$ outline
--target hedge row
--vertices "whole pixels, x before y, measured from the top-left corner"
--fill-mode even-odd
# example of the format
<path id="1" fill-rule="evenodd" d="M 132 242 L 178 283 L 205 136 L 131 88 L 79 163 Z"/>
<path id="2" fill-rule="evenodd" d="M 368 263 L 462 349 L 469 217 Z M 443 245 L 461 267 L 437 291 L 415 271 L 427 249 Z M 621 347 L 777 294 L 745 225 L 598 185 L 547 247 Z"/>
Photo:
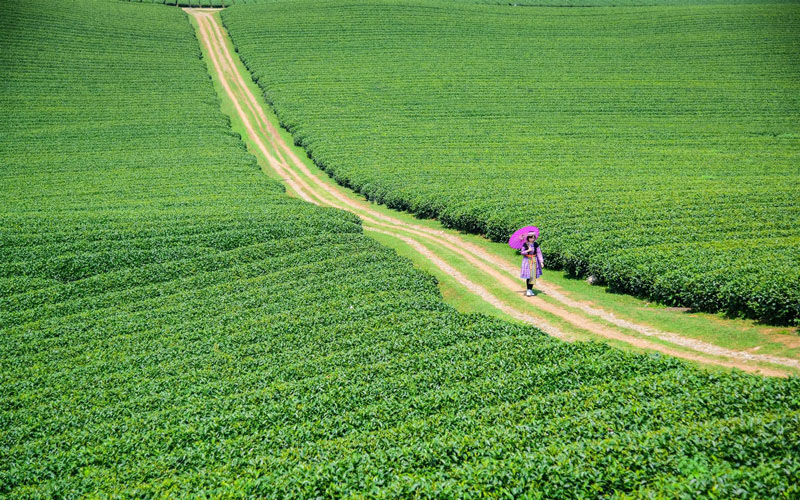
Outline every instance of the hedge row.
<path id="1" fill-rule="evenodd" d="M 338 181 L 387 206 L 442 220 L 445 225 L 503 241 L 519 226 L 538 224 L 548 265 L 582 276 L 592 274 L 610 287 L 677 306 L 749 317 L 776 324 L 792 324 L 800 318 L 800 132 L 800 77 L 791 56 L 800 24 L 800 7 L 794 4 L 581 9 L 517 9 L 433 1 L 403 2 L 372 0 L 366 2 L 293 2 L 225 9 L 221 15 L 243 60 L 288 129 L 319 165 Z"/>
<path id="2" fill-rule="evenodd" d="M 598 344 L 566 344 L 527 327 L 476 315 L 461 315 L 444 303 L 433 279 L 364 235 L 355 216 L 286 198 L 280 186 L 263 175 L 223 119 L 189 22 L 180 10 L 112 2 L 34 0 L 7 5 L 0 20 L 0 60 L 6 92 L 0 93 L 0 117 L 10 132 L 1 135 L 0 250 L 0 498 L 117 497 L 444 498 L 529 496 L 543 498 L 653 496 L 791 497 L 799 494 L 800 381 L 705 373 L 676 359 L 628 353 Z"/>

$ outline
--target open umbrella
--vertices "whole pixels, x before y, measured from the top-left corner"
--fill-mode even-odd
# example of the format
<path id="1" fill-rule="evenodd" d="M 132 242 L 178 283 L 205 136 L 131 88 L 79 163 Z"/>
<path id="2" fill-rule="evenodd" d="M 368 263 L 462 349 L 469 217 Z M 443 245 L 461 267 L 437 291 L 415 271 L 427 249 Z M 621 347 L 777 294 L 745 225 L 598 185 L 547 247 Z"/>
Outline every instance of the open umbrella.
<path id="1" fill-rule="evenodd" d="M 514 232 L 510 238 L 508 243 L 510 247 L 518 250 L 522 249 L 523 243 L 525 242 L 525 238 L 527 234 L 532 232 L 536 235 L 537 239 L 539 235 L 539 229 L 535 226 L 526 226 L 521 228 Z"/>

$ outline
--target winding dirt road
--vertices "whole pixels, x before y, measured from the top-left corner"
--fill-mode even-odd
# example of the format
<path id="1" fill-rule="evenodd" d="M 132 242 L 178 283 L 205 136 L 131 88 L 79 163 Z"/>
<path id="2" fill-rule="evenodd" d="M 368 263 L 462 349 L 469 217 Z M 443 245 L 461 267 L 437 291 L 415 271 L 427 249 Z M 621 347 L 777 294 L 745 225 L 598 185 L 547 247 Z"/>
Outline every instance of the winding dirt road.
<path id="1" fill-rule="evenodd" d="M 246 83 L 250 76 L 241 72 L 227 44 L 228 36 L 213 12 L 205 9 L 183 9 L 196 20 L 200 40 L 211 65 L 209 69 L 224 91 L 242 122 L 252 143 L 271 169 L 281 178 L 291 192 L 307 202 L 351 211 L 362 219 L 366 231 L 390 236 L 402 242 L 445 274 L 453 277 L 464 289 L 510 317 L 532 324 L 551 335 L 568 341 L 574 339 L 577 332 L 624 342 L 638 348 L 655 351 L 699 362 L 740 369 L 772 376 L 786 376 L 788 372 L 779 366 L 800 369 L 800 360 L 733 350 L 621 318 L 588 302 L 575 300 L 559 287 L 540 280 L 537 287 L 543 294 L 533 297 L 524 297 L 521 292 L 520 281 L 513 279 L 519 271 L 501 258 L 469 242 L 455 234 L 404 221 L 380 212 L 351 192 L 322 179 L 324 172 L 311 170 L 283 139 L 268 117 L 264 100 L 253 94 Z M 465 265 L 480 274 L 480 284 L 457 269 Z M 758 366 L 751 363 L 769 363 L 776 368 Z M 499 293 L 491 290 L 503 289 L 507 293 Z"/>

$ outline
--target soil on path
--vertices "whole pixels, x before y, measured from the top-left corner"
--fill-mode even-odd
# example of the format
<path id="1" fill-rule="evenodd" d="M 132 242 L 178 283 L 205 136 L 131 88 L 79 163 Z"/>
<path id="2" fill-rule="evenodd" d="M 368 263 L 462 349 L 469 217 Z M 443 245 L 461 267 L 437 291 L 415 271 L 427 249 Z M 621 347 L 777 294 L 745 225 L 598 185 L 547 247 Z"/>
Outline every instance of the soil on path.
<path id="1" fill-rule="evenodd" d="M 199 9 L 184 9 L 197 20 L 200 38 L 207 51 L 217 79 L 232 103 L 250 138 L 269 165 L 296 195 L 308 202 L 350 211 L 363 218 L 365 230 L 391 236 L 403 242 L 442 272 L 453 277 L 468 291 L 509 316 L 534 325 L 551 335 L 566 340 L 573 340 L 574 336 L 551 324 L 536 313 L 543 311 L 562 320 L 579 331 L 584 331 L 604 338 L 618 340 L 642 349 L 656 351 L 690 360 L 775 376 L 785 376 L 787 371 L 750 364 L 760 362 L 800 369 L 800 360 L 729 349 L 623 319 L 590 303 L 573 299 L 557 286 L 540 281 L 538 287 L 551 301 L 536 297 L 511 300 L 500 297 L 465 276 L 427 244 L 433 243 L 459 255 L 494 284 L 513 291 L 520 290 L 519 283 L 511 278 L 518 271 L 502 259 L 454 234 L 403 221 L 377 211 L 368 204 L 346 193 L 345 189 L 322 181 L 285 142 L 264 111 L 264 103 L 250 91 L 226 43 L 227 33 L 210 11 Z M 653 338 L 683 348 L 677 349 L 641 336 Z"/>

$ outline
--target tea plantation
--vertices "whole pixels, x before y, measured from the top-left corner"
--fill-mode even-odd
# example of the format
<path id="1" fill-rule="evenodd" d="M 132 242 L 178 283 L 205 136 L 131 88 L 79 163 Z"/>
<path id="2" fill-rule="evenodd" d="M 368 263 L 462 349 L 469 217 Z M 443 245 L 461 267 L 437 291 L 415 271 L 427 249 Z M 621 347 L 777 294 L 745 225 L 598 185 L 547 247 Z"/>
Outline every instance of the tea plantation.
<path id="1" fill-rule="evenodd" d="M 593 275 L 613 289 L 703 311 L 723 311 L 779 324 L 793 324 L 800 316 L 800 70 L 797 63 L 800 27 L 799 4 L 567 9 L 469 5 L 446 2 L 358 1 L 276 3 L 226 9 L 221 14 L 237 49 L 282 120 L 317 163 L 339 181 L 380 202 L 502 241 L 517 227 L 533 222 L 541 227 L 548 263 L 579 276 Z"/>
<path id="2" fill-rule="evenodd" d="M 663 5 L 706 5 L 723 4 L 727 5 L 744 4 L 758 4 L 793 3 L 797 0 L 446 0 L 452 2 L 474 4 L 503 5 L 508 6 L 546 6 L 569 7 L 604 6 L 640 6 Z M 293 2 L 297 0 L 126 0 L 131 2 L 154 3 L 170 6 L 216 8 L 233 6 L 283 2 Z"/>
<path id="3" fill-rule="evenodd" d="M 531 498 L 688 496 L 790 498 L 800 493 L 800 379 L 767 379 L 741 374 L 711 374 L 669 357 L 630 354 L 599 344 L 566 344 L 533 329 L 480 316 L 459 314 L 443 303 L 434 280 L 362 234 L 359 220 L 347 213 L 315 207 L 285 196 L 282 187 L 262 174 L 222 115 L 193 31 L 183 11 L 159 6 L 88 0 L 36 0 L 4 3 L 0 26 L 1 47 L 0 224 L 0 498 L 301 497 L 513 497 L 528 493 Z"/>

